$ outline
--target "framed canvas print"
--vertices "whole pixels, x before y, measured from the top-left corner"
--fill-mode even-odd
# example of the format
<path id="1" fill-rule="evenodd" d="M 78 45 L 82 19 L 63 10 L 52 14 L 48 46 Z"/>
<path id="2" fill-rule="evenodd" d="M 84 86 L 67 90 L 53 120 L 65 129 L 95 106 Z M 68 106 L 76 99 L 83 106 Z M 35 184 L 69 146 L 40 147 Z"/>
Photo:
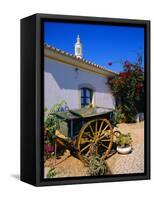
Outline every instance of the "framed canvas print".
<path id="1" fill-rule="evenodd" d="M 115 181 L 121 181 L 150 179 L 150 21 L 144 20 L 135 20 L 91 17 L 71 16 L 40 14 L 35 14 L 21 20 L 21 180 L 36 186 L 87 183 Z"/>

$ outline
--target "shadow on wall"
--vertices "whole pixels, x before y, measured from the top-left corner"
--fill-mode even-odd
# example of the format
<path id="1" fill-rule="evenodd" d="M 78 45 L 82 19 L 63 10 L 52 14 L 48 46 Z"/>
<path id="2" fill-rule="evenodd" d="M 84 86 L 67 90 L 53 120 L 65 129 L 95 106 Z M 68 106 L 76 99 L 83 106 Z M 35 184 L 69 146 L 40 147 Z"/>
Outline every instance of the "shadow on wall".
<path id="1" fill-rule="evenodd" d="M 73 66 L 72 67 L 58 61 L 53 60 L 48 58 L 45 58 L 45 72 L 49 74 L 48 75 L 50 74 L 52 82 L 54 80 L 59 87 L 59 88 L 63 89 L 67 89 L 74 90 L 81 88 L 82 85 L 86 85 L 88 86 L 96 92 L 101 93 L 111 93 L 109 85 L 107 84 L 107 80 L 106 78 L 91 72 L 85 71 L 82 70 Z"/>

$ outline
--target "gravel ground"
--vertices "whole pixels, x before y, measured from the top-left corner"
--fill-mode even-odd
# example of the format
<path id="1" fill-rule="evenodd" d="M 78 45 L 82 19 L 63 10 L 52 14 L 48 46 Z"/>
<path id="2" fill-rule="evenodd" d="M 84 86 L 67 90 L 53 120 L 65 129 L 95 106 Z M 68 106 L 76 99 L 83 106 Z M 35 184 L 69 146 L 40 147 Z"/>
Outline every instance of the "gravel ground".
<path id="1" fill-rule="evenodd" d="M 118 174 L 139 173 L 143 173 L 144 171 L 144 122 L 139 122 L 141 123 L 131 124 L 120 124 L 118 128 L 121 132 L 126 133 L 130 132 L 132 136 L 133 142 L 133 149 L 131 153 L 126 155 L 122 155 L 117 153 L 107 160 L 107 162 L 111 170 L 112 174 Z"/>
<path id="2" fill-rule="evenodd" d="M 117 153 L 107 159 L 107 163 L 109 166 L 111 170 L 112 174 L 121 174 L 140 173 L 144 172 L 144 122 L 139 122 L 141 123 L 129 124 L 122 124 L 118 125 L 118 128 L 121 132 L 126 133 L 130 132 L 132 136 L 133 142 L 133 149 L 131 153 L 126 155 L 122 155 Z M 54 160 L 56 159 L 50 159 L 46 161 L 45 166 L 45 178 L 48 171 L 52 168 L 50 167 L 55 166 L 55 169 L 57 173 L 56 177 L 64 177 L 83 176 L 87 176 L 87 169 L 80 160 L 70 155 L 70 152 L 67 150 L 61 158 Z"/>
<path id="3" fill-rule="evenodd" d="M 143 173 L 144 171 L 144 149 L 142 144 L 138 144 L 134 146 L 133 149 L 132 153 L 125 155 L 121 155 L 117 153 L 113 156 L 107 160 L 107 162 L 110 168 L 112 174 L 124 174 L 139 173 Z"/>
<path id="4" fill-rule="evenodd" d="M 51 168 L 52 166 L 56 166 L 55 167 L 57 175 L 54 177 L 66 177 L 83 176 L 87 176 L 87 169 L 80 160 L 70 155 L 70 151 L 69 153 L 68 149 L 60 159 L 49 159 L 45 164 L 45 178 L 47 173 Z"/>

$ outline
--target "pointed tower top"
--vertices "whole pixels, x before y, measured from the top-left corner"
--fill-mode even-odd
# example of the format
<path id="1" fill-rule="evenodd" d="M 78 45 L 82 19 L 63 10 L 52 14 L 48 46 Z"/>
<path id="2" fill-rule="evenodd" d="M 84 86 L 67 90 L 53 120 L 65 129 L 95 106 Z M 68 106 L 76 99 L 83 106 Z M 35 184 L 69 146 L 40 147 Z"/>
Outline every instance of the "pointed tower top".
<path id="1" fill-rule="evenodd" d="M 81 44 L 79 35 L 77 35 L 77 42 L 75 44 L 75 54 L 78 58 L 82 58 L 82 44 Z"/>
<path id="2" fill-rule="evenodd" d="M 77 37 L 77 43 L 80 43 L 80 38 L 78 34 Z"/>

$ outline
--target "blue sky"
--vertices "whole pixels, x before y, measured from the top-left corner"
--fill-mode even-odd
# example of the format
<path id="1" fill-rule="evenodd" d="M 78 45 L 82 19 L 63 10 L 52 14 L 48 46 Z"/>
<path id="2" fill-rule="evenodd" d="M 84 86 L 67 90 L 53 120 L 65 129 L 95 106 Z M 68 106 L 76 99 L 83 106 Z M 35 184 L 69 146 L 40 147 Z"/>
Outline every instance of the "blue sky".
<path id="1" fill-rule="evenodd" d="M 55 47 L 65 51 L 69 53 L 74 54 L 74 45 L 76 41 L 76 38 L 79 33 L 80 39 L 83 46 L 83 58 L 93 62 L 107 68 L 117 72 L 122 71 L 122 66 L 121 61 L 130 60 L 131 62 L 135 62 L 138 53 L 142 53 L 142 57 L 144 54 L 144 28 L 140 27 L 131 27 L 104 25 L 82 24 L 65 23 L 55 22 L 44 22 L 44 42 Z M 113 65 L 109 67 L 108 62 L 112 61 Z M 143 64 L 144 62 L 144 58 L 143 56 Z"/>

